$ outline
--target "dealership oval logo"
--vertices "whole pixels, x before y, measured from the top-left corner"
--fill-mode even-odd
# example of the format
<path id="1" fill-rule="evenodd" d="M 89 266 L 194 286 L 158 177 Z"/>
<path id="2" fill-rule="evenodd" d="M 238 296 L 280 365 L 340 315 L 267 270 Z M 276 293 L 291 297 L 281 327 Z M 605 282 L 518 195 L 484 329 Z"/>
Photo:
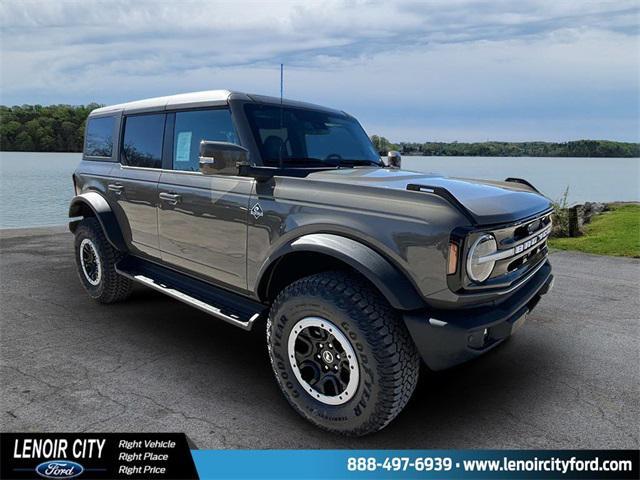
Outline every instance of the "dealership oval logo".
<path id="1" fill-rule="evenodd" d="M 49 479 L 68 479 L 76 477 L 83 473 L 85 467 L 75 462 L 67 460 L 53 460 L 39 464 L 35 469 L 36 473 L 42 477 Z"/>

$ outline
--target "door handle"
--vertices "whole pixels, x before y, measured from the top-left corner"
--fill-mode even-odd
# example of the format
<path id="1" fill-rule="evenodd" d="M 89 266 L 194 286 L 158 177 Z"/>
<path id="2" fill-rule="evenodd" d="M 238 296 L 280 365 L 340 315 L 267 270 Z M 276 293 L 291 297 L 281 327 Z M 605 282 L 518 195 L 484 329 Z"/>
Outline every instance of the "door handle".
<path id="1" fill-rule="evenodd" d="M 108 186 L 108 190 L 116 194 L 116 195 L 120 195 L 124 189 L 124 186 L 115 184 L 109 184 Z"/>
<path id="2" fill-rule="evenodd" d="M 175 205 L 180 202 L 181 198 L 181 195 L 177 194 L 170 193 L 164 192 L 159 193 L 159 198 L 164 201 L 170 204 L 171 205 Z"/>

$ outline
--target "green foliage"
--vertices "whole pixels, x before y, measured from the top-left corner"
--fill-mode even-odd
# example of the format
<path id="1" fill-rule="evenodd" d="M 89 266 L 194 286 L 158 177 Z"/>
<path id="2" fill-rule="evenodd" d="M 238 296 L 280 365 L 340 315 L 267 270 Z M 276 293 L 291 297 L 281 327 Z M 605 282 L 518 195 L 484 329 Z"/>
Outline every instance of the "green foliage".
<path id="1" fill-rule="evenodd" d="M 640 258 L 640 204 L 628 204 L 616 205 L 609 205 L 610 210 L 595 216 L 591 222 L 585 227 L 583 236 L 570 238 L 549 238 L 550 247 L 565 250 L 574 250 L 589 253 Z"/>
<path id="2" fill-rule="evenodd" d="M 44 106 L 38 105 L 27 105 L 8 107 L 0 105 L 0 149 L 4 151 L 36 151 L 59 152 L 78 152 L 82 151 L 86 118 L 92 110 L 101 106 L 94 103 L 85 106 L 57 105 Z"/>
<path id="3" fill-rule="evenodd" d="M 559 143 L 545 142 L 498 142 L 464 143 L 454 142 L 450 143 L 434 142 L 402 142 L 394 145 L 385 138 L 375 135 L 371 137 L 377 149 L 384 154 L 390 149 L 395 149 L 406 155 L 443 156 L 520 156 L 543 157 L 630 157 L 635 158 L 640 157 L 640 143 L 621 142 L 602 140 L 582 140 Z"/>
<path id="4" fill-rule="evenodd" d="M 558 237 L 567 237 L 569 234 L 568 196 L 569 190 L 569 186 L 567 186 L 561 198 L 553 202 L 553 228 L 552 235 Z"/>
<path id="5" fill-rule="evenodd" d="M 93 103 L 86 105 L 75 106 L 67 105 L 26 105 L 9 107 L 0 105 L 0 151 L 35 151 L 78 152 L 82 150 L 85 121 L 90 112 L 101 105 Z M 555 157 L 559 156 L 574 157 L 640 157 L 640 144 L 598 140 L 582 140 L 563 143 L 533 142 L 512 143 L 508 142 L 491 142 L 475 143 L 403 142 L 396 144 L 383 137 L 374 134 L 371 138 L 377 150 L 384 156 L 390 150 L 397 150 L 406 155 L 447 156 L 542 156 Z"/>
<path id="6" fill-rule="evenodd" d="M 376 136 L 378 135 L 374 135 L 370 138 L 376 149 L 381 155 L 385 155 L 391 150 L 400 150 L 400 146 L 396 144 L 393 144 L 388 140 L 384 137 Z"/>

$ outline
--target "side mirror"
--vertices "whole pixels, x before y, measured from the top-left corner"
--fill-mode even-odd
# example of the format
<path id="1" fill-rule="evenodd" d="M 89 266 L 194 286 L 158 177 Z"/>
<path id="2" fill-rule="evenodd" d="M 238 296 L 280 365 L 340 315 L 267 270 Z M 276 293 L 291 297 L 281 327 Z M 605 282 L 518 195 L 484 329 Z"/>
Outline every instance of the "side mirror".
<path id="1" fill-rule="evenodd" d="M 247 149 L 239 145 L 231 143 L 225 142 L 203 140 L 200 144 L 199 157 L 199 169 L 202 174 L 219 174 L 238 175 L 238 163 L 244 163 L 248 161 L 249 153 Z"/>
<path id="2" fill-rule="evenodd" d="M 399 152 L 397 151 L 389 151 L 387 155 L 387 165 L 392 168 L 400 168 L 401 166 L 401 156 Z"/>

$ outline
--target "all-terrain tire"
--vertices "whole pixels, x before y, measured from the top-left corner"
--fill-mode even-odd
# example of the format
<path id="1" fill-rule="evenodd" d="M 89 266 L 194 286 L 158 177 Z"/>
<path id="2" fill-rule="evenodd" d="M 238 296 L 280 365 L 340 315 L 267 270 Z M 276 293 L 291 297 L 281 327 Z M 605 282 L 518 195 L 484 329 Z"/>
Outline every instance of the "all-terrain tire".
<path id="1" fill-rule="evenodd" d="M 390 423 L 408 403 L 417 383 L 420 364 L 420 359 L 414 344 L 399 314 L 391 307 L 383 296 L 361 277 L 347 272 L 336 271 L 320 273 L 300 279 L 284 288 L 277 297 L 271 308 L 267 323 L 267 340 L 270 359 L 278 383 L 287 400 L 299 414 L 320 428 L 336 433 L 358 436 L 378 431 Z M 360 372 L 355 392 L 346 403 L 335 405 L 319 401 L 315 392 L 308 389 L 312 384 L 302 385 L 294 372 L 289 337 L 301 328 L 301 319 L 326 319 L 348 339 L 355 354 Z"/>
<path id="2" fill-rule="evenodd" d="M 116 263 L 122 258 L 123 254 L 114 248 L 107 240 L 98 220 L 93 217 L 87 217 L 81 221 L 75 232 L 75 257 L 78 276 L 85 289 L 91 297 L 101 303 L 108 304 L 122 301 L 129 297 L 132 289 L 132 281 L 118 274 L 115 269 Z M 98 258 L 95 270 L 91 270 L 92 275 L 87 274 L 87 267 L 83 268 L 82 248 L 90 254 L 96 253 Z"/>

